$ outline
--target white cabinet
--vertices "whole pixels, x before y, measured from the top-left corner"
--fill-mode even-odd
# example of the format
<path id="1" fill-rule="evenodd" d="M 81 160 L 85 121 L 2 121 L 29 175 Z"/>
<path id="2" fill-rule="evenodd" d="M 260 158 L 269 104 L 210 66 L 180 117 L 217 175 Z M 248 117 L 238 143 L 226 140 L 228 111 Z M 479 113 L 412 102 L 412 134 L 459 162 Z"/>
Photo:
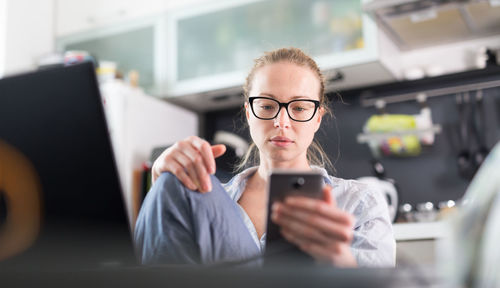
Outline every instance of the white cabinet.
<path id="1" fill-rule="evenodd" d="M 139 72 L 139 85 L 149 94 L 159 95 L 157 86 L 161 81 L 161 71 L 163 68 L 159 60 L 164 53 L 163 45 L 157 35 L 161 34 L 160 30 L 164 29 L 160 17 L 146 17 L 148 18 L 138 19 L 121 24 L 113 25 L 78 33 L 63 37 L 58 37 L 57 42 L 57 50 L 61 52 L 71 50 L 82 50 L 88 52 L 100 61 L 109 61 L 117 63 L 117 69 L 125 75 L 131 70 L 135 70 Z"/>
<path id="2" fill-rule="evenodd" d="M 68 0 L 58 0 L 58 35 L 70 35 L 58 38 L 58 51 L 71 49 L 91 51 L 101 60 L 110 60 L 124 66 L 120 70 L 126 73 L 129 68 L 139 70 L 143 87 L 152 94 L 197 111 L 205 111 L 240 105 L 242 101 L 241 94 L 246 75 L 253 64 L 252 60 L 267 51 L 282 47 L 294 46 L 302 49 L 315 58 L 328 79 L 326 90 L 329 91 L 393 81 L 399 78 L 397 49 L 362 11 L 362 0 L 290 0 L 286 1 L 266 0 L 193 0 L 178 2 L 167 1 L 162 5 L 156 0 L 141 1 L 141 5 L 150 7 L 139 9 L 137 1 L 129 0 L 115 4 L 113 0 L 102 4 L 97 0 L 71 7 Z M 124 22 L 118 19 L 138 17 L 147 14 L 151 16 Z M 163 9 L 167 12 L 153 15 L 150 12 Z M 137 8 L 137 13 L 119 12 Z M 76 33 L 70 31 L 90 30 Z"/>
<path id="3" fill-rule="evenodd" d="M 396 252 L 396 265 L 402 267 L 414 265 L 414 264 L 428 266 L 433 266 L 437 264 L 440 255 L 438 250 L 440 246 L 440 242 L 450 236 L 450 228 L 449 223 L 442 221 L 436 222 L 410 223 L 397 223 L 393 224 L 394 234 L 396 242 L 397 251 Z"/>
<path id="4" fill-rule="evenodd" d="M 84 1 L 78 0 L 56 0 L 56 20 L 57 18 L 56 33 L 57 36 L 64 36 L 79 32 L 101 27 L 112 24 L 121 23 L 147 16 L 163 13 L 168 5 L 168 1 L 162 0 L 108 0 L 104 1 L 100 0 L 88 0 Z"/>
<path id="5" fill-rule="evenodd" d="M 259 0 L 244 0 L 242 1 L 213 1 L 187 9 L 177 9 L 168 14 L 166 37 L 167 57 L 164 64 L 167 68 L 164 94 L 172 101 L 200 110 L 220 107 L 220 101 L 211 101 L 212 96 L 217 97 L 225 93 L 239 94 L 247 73 L 253 64 L 252 60 L 267 51 L 282 47 L 294 46 L 302 49 L 315 58 L 331 82 L 327 90 L 347 88 L 383 82 L 393 81 L 398 78 L 398 71 L 391 65 L 397 62 L 397 50 L 378 30 L 375 24 L 362 10 L 362 1 L 342 0 L 317 0 L 307 1 L 297 0 L 281 1 Z M 202 96 L 205 101 L 198 101 Z M 340 79 L 332 81 L 340 75 Z"/>

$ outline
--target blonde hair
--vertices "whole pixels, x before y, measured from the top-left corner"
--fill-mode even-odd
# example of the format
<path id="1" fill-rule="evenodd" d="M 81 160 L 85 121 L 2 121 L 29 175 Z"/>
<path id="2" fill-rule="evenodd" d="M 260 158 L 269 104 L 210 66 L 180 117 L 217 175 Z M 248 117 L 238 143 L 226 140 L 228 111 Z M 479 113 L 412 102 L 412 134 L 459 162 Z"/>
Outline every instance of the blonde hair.
<path id="1" fill-rule="evenodd" d="M 319 96 L 320 106 L 327 115 L 333 115 L 329 107 L 328 100 L 324 92 L 325 88 L 325 79 L 316 62 L 309 56 L 300 49 L 292 47 L 288 48 L 282 48 L 264 53 L 262 56 L 254 60 L 254 66 L 250 71 L 243 86 L 245 101 L 248 102 L 249 94 L 252 88 L 252 84 L 256 71 L 267 65 L 282 62 L 286 62 L 309 68 L 317 77 L 320 83 L 320 89 Z M 307 153 L 307 159 L 310 165 L 315 165 L 323 167 L 335 173 L 335 169 L 333 165 L 319 143 L 314 139 L 308 148 Z M 260 161 L 257 146 L 252 142 L 243 158 L 235 167 L 236 171 L 242 170 L 243 169 L 250 165 L 258 165 Z"/>

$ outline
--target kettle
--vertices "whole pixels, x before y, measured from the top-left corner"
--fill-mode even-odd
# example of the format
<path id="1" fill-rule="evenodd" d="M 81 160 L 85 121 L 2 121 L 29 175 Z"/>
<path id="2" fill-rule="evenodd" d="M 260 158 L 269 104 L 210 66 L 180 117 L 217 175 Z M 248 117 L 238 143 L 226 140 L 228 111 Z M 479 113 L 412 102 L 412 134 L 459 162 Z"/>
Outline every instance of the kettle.
<path id="1" fill-rule="evenodd" d="M 389 213 L 389 215 L 391 222 L 394 222 L 397 216 L 398 208 L 398 200 L 399 200 L 397 187 L 395 181 L 392 179 L 385 177 L 385 170 L 382 164 L 378 160 L 373 160 L 372 165 L 374 172 L 375 176 L 371 176 L 361 177 L 357 179 L 359 181 L 363 183 L 367 184 L 373 189 L 377 191 L 384 196 L 387 202 Z"/>

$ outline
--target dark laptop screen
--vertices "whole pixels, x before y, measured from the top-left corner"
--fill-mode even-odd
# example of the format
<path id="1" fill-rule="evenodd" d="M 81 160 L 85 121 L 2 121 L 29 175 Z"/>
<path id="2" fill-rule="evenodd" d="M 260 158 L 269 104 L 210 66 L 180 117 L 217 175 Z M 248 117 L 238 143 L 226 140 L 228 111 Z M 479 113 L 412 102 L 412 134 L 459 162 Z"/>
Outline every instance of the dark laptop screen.
<path id="1" fill-rule="evenodd" d="M 94 70 L 92 63 L 85 63 L 73 66 L 64 67 L 0 79 L 0 168 L 0 190 L 3 200 L 3 219 L 0 223 L 0 238 L 9 240 L 0 245 L 0 258 L 7 262 L 22 258 L 34 263 L 49 261 L 56 265 L 79 264 L 90 265 L 108 263 L 120 263 L 128 261 L 133 253 L 124 202 Z M 25 244 L 26 249 L 5 247 L 9 241 L 14 243 L 29 242 L 26 238 L 33 237 L 33 245 Z M 39 218 L 38 233 L 25 230 L 37 230 L 35 217 Z M 24 232 L 18 227 L 26 227 Z M 12 249 L 20 251 L 12 254 Z"/>

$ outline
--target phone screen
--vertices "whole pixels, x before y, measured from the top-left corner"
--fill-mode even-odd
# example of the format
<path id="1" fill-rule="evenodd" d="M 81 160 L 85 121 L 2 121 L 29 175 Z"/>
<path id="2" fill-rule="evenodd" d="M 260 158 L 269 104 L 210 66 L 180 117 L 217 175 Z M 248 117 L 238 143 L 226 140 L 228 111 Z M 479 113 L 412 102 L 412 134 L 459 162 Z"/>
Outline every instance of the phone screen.
<path id="1" fill-rule="evenodd" d="M 323 198 L 322 188 L 324 184 L 322 176 L 319 172 L 301 172 L 279 171 L 275 171 L 270 175 L 269 188 L 268 213 L 267 220 L 266 245 L 266 254 L 278 252 L 290 248 L 290 244 L 281 236 L 279 226 L 271 221 L 271 210 L 272 204 L 276 201 L 283 201 L 287 196 L 298 195 L 319 199 Z"/>

